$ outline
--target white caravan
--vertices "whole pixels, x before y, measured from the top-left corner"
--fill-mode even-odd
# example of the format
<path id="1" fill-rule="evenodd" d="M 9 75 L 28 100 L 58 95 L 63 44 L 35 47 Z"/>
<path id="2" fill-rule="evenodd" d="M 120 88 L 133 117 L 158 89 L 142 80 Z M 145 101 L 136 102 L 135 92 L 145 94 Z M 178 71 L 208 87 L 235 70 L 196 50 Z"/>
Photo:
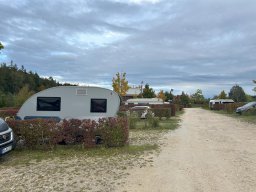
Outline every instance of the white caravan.
<path id="1" fill-rule="evenodd" d="M 162 99 L 158 98 L 135 98 L 133 99 L 128 99 L 125 103 L 125 105 L 133 104 L 136 105 L 155 105 L 164 104 L 164 101 Z"/>
<path id="2" fill-rule="evenodd" d="M 97 87 L 75 86 L 60 86 L 47 89 L 33 95 L 24 103 L 20 109 L 17 114 L 17 119 L 26 120 L 24 119 L 47 118 L 53 118 L 58 120 L 75 118 L 76 119 L 98 119 L 104 117 L 115 117 L 118 111 L 121 101 L 119 95 L 115 92 L 108 89 Z"/>
<path id="3" fill-rule="evenodd" d="M 233 103 L 235 102 L 231 99 L 217 99 L 213 100 L 210 100 L 209 104 L 209 108 L 212 109 L 214 108 L 212 107 L 216 104 L 224 104 Z"/>

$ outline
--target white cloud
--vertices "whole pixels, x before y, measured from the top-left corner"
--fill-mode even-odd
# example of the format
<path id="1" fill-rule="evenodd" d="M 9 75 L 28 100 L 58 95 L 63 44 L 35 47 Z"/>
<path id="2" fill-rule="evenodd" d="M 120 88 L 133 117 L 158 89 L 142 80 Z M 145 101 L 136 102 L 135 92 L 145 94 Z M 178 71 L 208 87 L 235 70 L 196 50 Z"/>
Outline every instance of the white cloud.
<path id="1" fill-rule="evenodd" d="M 129 0 L 130 2 L 138 4 L 149 3 L 156 4 L 154 3 L 158 3 L 162 0 Z"/>
<path id="2" fill-rule="evenodd" d="M 153 4 L 161 2 L 163 0 L 114 0 L 112 1 L 125 3 L 129 2 L 128 3 L 140 4 L 143 4 L 148 3 Z"/>
<path id="3" fill-rule="evenodd" d="M 66 41 L 71 45 L 75 46 L 79 46 L 79 47 L 88 49 L 93 48 L 95 48 L 109 46 L 107 45 L 124 39 L 128 37 L 128 35 L 126 34 L 108 30 L 106 30 L 102 29 L 100 34 L 86 33 L 81 33 L 83 32 L 76 33 L 70 36 L 66 37 Z"/>

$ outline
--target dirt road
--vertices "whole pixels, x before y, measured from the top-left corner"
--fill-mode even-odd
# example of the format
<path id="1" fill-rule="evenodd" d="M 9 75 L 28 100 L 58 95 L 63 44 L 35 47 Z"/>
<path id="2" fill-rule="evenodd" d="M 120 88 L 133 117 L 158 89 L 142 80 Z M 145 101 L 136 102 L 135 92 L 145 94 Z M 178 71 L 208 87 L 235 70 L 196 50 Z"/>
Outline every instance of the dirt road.
<path id="1" fill-rule="evenodd" d="M 165 137 L 166 141 L 161 150 L 159 156 L 155 157 L 153 166 L 144 168 L 136 168 L 130 171 L 130 175 L 125 182 L 126 184 L 117 191 L 140 192 L 210 192 L 216 191 L 221 192 L 256 192 L 256 126 L 248 123 L 238 121 L 232 118 L 201 109 L 186 109 L 181 122 L 181 127 L 175 131 L 168 133 Z"/>

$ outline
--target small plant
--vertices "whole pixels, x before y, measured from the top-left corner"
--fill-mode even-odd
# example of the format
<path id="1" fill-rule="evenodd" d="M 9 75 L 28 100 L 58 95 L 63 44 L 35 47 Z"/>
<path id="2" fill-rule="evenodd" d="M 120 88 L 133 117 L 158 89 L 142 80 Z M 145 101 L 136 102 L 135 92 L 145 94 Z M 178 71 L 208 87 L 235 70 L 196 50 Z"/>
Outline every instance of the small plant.
<path id="1" fill-rule="evenodd" d="M 128 118 L 129 116 L 129 128 L 131 129 L 135 129 L 136 127 L 136 123 L 138 122 L 139 118 L 139 116 L 137 112 L 133 111 L 128 113 L 129 114 Z"/>
<path id="2" fill-rule="evenodd" d="M 149 126 L 147 127 L 151 128 L 155 128 L 159 127 L 159 118 L 157 117 L 155 117 L 154 113 L 151 111 L 149 111 L 147 115 L 147 120 L 146 118 L 147 123 Z"/>

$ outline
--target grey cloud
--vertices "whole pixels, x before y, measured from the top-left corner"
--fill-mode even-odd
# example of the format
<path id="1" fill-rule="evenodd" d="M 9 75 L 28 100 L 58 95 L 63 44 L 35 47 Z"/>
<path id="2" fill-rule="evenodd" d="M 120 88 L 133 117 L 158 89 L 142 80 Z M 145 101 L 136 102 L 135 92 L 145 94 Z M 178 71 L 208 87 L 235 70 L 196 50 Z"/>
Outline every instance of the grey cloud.
<path id="1" fill-rule="evenodd" d="M 24 1 L 21 5 L 14 1 L 11 5 L 0 0 L 0 40 L 7 43 L 4 53 L 11 59 L 19 65 L 23 65 L 29 70 L 35 71 L 44 76 L 61 76 L 63 81 L 78 82 L 106 85 L 111 85 L 111 80 L 116 71 L 123 71 L 127 73 L 128 80 L 132 84 L 139 84 L 142 80 L 155 87 L 168 87 L 179 85 L 181 89 L 187 89 L 186 85 L 204 89 L 211 94 L 234 84 L 238 83 L 245 86 L 249 91 L 251 82 L 255 77 L 256 45 L 256 24 L 254 20 L 256 13 L 254 9 L 256 2 L 252 0 L 228 0 L 224 1 L 218 0 L 202 0 L 194 1 L 190 0 L 176 1 L 163 0 L 155 4 L 132 4 L 125 1 L 85 1 L 75 0 L 73 1 Z M 105 42 L 100 45 L 89 41 L 77 39 L 79 34 L 97 35 L 99 42 L 103 37 Z M 116 34 L 124 34 L 122 38 L 111 41 L 106 41 L 110 38 L 114 38 Z M 105 32 L 113 32 L 107 36 L 103 36 Z M 211 86 L 215 90 L 210 90 L 206 85 Z"/>

